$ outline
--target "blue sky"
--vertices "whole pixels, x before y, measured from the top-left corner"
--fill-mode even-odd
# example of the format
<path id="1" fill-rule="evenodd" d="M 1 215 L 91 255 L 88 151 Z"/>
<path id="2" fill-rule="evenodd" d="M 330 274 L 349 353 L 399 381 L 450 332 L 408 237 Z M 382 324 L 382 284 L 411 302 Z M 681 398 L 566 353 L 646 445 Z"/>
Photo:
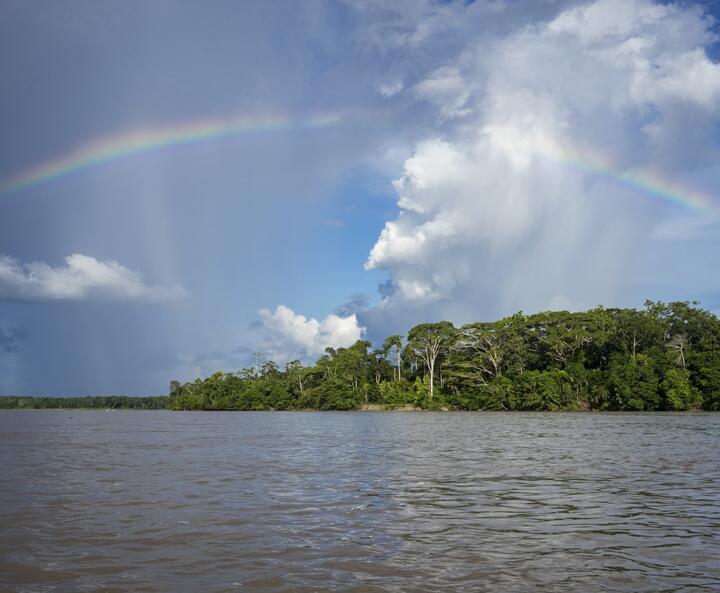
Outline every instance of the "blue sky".
<path id="1" fill-rule="evenodd" d="M 449 319 L 459 323 L 525 310 L 641 305 L 644 299 L 700 299 L 706 307 L 720 311 L 717 254 L 720 241 L 720 73 L 715 2 L 656 3 L 649 0 L 438 2 L 427 0 L 272 2 L 44 2 L 5 0 L 0 7 L 0 130 L 0 182 L 108 135 L 223 117 L 281 117 L 293 122 L 332 113 L 341 116 L 335 125 L 260 131 L 140 152 L 0 195 L 0 392 L 37 394 L 164 393 L 171 378 L 187 380 L 214 370 L 235 370 L 251 363 L 255 350 L 282 362 L 294 357 L 310 360 L 327 345 L 344 345 L 361 336 L 375 341 L 425 320 Z M 579 169 L 557 153 L 600 159 L 608 174 Z M 624 173 L 641 177 L 658 190 L 646 193 L 617 181 Z"/>

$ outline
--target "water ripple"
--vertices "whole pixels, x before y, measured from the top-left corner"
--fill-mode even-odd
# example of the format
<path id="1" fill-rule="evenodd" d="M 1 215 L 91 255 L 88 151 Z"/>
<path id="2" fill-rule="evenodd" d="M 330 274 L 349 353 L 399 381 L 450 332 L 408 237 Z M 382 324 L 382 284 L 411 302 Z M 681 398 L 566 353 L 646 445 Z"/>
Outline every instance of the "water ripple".
<path id="1" fill-rule="evenodd" d="M 720 414 L 224 413 L 9 411 L 0 414 L 0 590 L 40 593 L 73 591 L 134 592 L 323 592 L 478 591 L 689 592 L 720 591 Z"/>

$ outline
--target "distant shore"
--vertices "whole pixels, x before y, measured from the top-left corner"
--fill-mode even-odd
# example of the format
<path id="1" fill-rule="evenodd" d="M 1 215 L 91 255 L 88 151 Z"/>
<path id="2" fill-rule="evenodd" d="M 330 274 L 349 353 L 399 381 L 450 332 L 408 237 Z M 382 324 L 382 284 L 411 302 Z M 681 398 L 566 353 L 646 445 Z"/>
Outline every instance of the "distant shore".
<path id="1" fill-rule="evenodd" d="M 70 397 L 54 396 L 28 396 L 9 395 L 0 397 L 0 409 L 103 409 L 107 410 L 124 409 L 147 410 L 168 409 L 169 400 L 168 396 L 76 396 Z"/>
<path id="2" fill-rule="evenodd" d="M 164 411 L 227 412 L 369 412 L 398 412 L 402 413 L 411 412 L 457 412 L 470 413 L 474 412 L 513 413 L 543 412 L 558 413 L 616 413 L 629 411 L 576 409 L 572 410 L 467 410 L 445 407 L 429 409 L 408 405 L 399 406 L 375 403 L 364 404 L 356 408 L 341 410 L 319 410 L 313 408 L 247 410 L 227 409 L 205 410 L 173 410 L 167 406 L 167 396 L 115 396 L 115 398 L 122 397 L 126 403 L 115 407 L 100 405 L 102 401 L 106 400 L 105 396 L 76 398 L 40 396 L 0 396 L 0 411 L 45 411 L 49 410 L 66 411 Z M 88 405 L 69 405 L 68 400 L 98 400 Z M 707 413 L 713 411 L 701 410 L 689 410 L 682 413 Z M 8 400 L 23 400 L 19 405 L 9 405 Z M 675 413 L 678 411 L 657 410 L 650 413 Z M 648 411 L 636 411 L 630 411 L 630 413 L 648 413 Z M 51 405 L 41 405 L 49 400 L 53 400 Z M 152 400 L 154 407 L 147 401 Z M 166 405 L 160 407 L 161 402 Z"/>

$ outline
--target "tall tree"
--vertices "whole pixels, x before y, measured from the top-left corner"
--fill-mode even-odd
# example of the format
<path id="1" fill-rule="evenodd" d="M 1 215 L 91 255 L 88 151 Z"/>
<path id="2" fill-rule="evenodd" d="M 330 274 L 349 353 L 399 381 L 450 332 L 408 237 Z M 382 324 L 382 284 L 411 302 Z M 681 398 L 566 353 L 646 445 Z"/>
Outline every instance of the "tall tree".
<path id="1" fill-rule="evenodd" d="M 292 360 L 285 365 L 285 373 L 288 380 L 293 387 L 297 387 L 298 389 L 299 396 L 302 397 L 305 385 L 304 382 L 306 371 L 299 360 Z"/>
<path id="2" fill-rule="evenodd" d="M 383 349 L 386 357 L 390 356 L 394 353 L 396 360 L 397 366 L 393 373 L 395 378 L 399 381 L 401 378 L 401 369 L 402 363 L 403 343 L 402 345 L 403 335 L 391 335 L 384 340 L 383 345 Z"/>
<path id="3" fill-rule="evenodd" d="M 434 396 L 434 377 L 443 358 L 448 352 L 455 333 L 454 327 L 451 322 L 443 321 L 442 322 L 421 324 L 413 328 L 408 335 L 408 343 L 406 347 L 424 363 L 429 373 L 429 394 L 431 401 Z"/>

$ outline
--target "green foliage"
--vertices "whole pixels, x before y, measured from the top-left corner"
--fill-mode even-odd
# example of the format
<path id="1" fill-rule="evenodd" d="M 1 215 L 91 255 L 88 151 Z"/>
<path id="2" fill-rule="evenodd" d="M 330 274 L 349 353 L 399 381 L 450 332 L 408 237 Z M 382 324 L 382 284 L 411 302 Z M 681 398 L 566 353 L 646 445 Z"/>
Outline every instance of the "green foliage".
<path id="1" fill-rule="evenodd" d="M 358 407 L 362 401 L 357 390 L 353 388 L 352 384 L 337 377 L 333 377 L 315 386 L 308 390 L 309 396 L 315 404 L 315 407 L 320 410 L 350 410 Z"/>
<path id="2" fill-rule="evenodd" d="M 379 387 L 380 393 L 380 401 L 389 408 L 397 408 L 409 406 L 419 408 L 426 408 L 429 397 L 429 379 L 421 380 L 420 377 L 416 377 L 414 382 L 410 382 L 405 380 L 381 383 Z"/>
<path id="3" fill-rule="evenodd" d="M 0 396 L 0 409 L 128 409 L 149 410 L 164 409 L 168 407 L 168 397 L 164 396 L 134 397 L 124 396 L 96 396 L 74 397 L 41 397 L 19 396 Z"/>
<path id="4" fill-rule="evenodd" d="M 444 321 L 435 323 L 425 323 L 414 327 L 408 334 L 408 343 L 404 351 L 411 353 L 418 365 L 425 368 L 429 377 L 429 399 L 432 400 L 435 392 L 434 387 L 435 377 L 440 371 L 443 363 L 449 355 L 451 347 L 456 336 L 456 331 L 451 322 Z"/>
<path id="5" fill-rule="evenodd" d="M 372 343 L 361 340 L 346 348 L 328 348 L 315 364 L 307 367 L 295 359 L 281 368 L 273 361 L 256 361 L 256 366 L 233 373 L 218 372 L 190 383 L 170 382 L 169 397 L 84 397 L 64 398 L 0 396 L 0 408 L 67 408 L 209 410 L 349 410 L 377 402 L 389 408 L 409 407 L 427 409 L 496 410 L 720 410 L 720 320 L 694 303 L 682 302 L 666 303 L 647 301 L 643 310 L 598 308 L 585 312 L 543 312 L 529 316 L 521 313 L 493 322 L 472 323 L 456 328 L 449 322 L 419 324 L 408 332 L 407 345 L 399 334 L 388 337 L 379 349 L 372 350 Z"/>
<path id="6" fill-rule="evenodd" d="M 380 403 L 391 409 L 408 406 L 426 409 L 499 410 L 650 410 L 720 409 L 720 321 L 695 303 L 665 303 L 648 301 L 643 310 L 598 308 L 585 312 L 544 312 L 529 316 L 519 313 L 495 322 L 472 323 L 456 328 L 448 322 L 422 324 L 410 329 L 406 346 L 401 336 L 389 336 L 381 349 L 372 350 L 371 342 L 359 341 L 347 348 L 328 349 L 313 366 L 305 367 L 298 361 L 291 361 L 282 370 L 271 360 L 237 373 L 217 373 L 190 383 L 172 382 L 168 404 L 171 409 L 236 410 L 303 409 L 355 409 L 368 403 Z"/>
<path id="7" fill-rule="evenodd" d="M 660 402 L 658 387 L 658 378 L 648 360 L 644 356 L 640 355 L 634 360 L 619 356 L 613 356 L 607 375 L 607 381 L 609 396 L 604 407 L 615 410 L 653 410 L 658 409 Z"/>
<path id="8" fill-rule="evenodd" d="M 691 375 L 691 379 L 700 391 L 703 401 L 702 408 L 706 410 L 720 411 L 720 348 L 693 354 L 690 360 Z"/>
<path id="9" fill-rule="evenodd" d="M 566 371 L 559 369 L 553 369 L 544 371 L 527 371 L 514 382 L 511 401 L 511 409 L 522 410 L 578 410 L 579 404 L 574 387 L 574 377 Z"/>
<path id="10" fill-rule="evenodd" d="M 666 402 L 667 409 L 672 410 L 688 410 L 699 409 L 702 404 L 702 397 L 700 391 L 691 384 L 689 376 L 689 372 L 683 369 L 670 369 L 665 375 L 661 385 L 661 389 Z"/>
<path id="11" fill-rule="evenodd" d="M 509 378 L 500 376 L 472 390 L 458 389 L 448 397 L 448 403 L 457 409 L 466 410 L 508 410 L 512 396 L 513 383 Z"/>

